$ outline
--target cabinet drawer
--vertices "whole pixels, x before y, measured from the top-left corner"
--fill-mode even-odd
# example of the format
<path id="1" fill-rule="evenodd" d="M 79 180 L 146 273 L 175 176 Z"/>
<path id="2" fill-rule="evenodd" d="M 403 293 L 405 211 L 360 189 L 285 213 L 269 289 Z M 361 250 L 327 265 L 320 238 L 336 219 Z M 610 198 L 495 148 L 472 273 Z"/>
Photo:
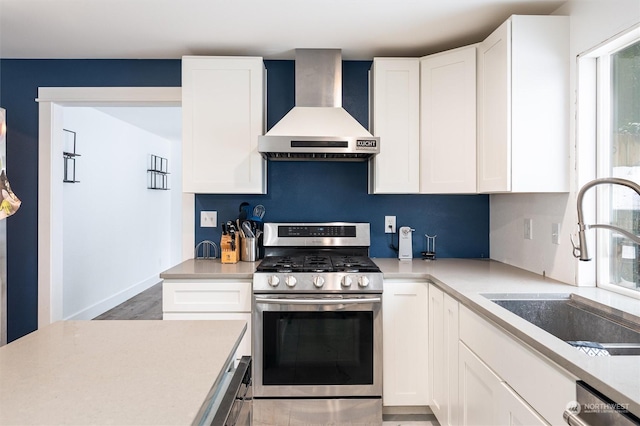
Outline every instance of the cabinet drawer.
<path id="1" fill-rule="evenodd" d="M 569 402 L 575 400 L 575 378 L 555 364 L 538 354 L 524 343 L 516 340 L 503 331 L 468 309 L 461 306 L 459 322 L 459 338 L 504 381 L 551 424 L 563 424 L 563 412 Z"/>
<path id="2" fill-rule="evenodd" d="M 251 303 L 252 285 L 250 281 L 239 280 L 235 281 L 207 281 L 199 280 L 171 281 L 165 280 L 163 284 L 163 312 L 251 312 Z"/>

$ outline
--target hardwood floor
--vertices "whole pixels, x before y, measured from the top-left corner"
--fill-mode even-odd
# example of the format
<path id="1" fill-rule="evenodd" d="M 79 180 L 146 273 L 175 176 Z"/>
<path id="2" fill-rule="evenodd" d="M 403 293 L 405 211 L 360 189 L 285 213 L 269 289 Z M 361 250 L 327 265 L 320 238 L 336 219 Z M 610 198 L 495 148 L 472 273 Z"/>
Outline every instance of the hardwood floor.
<path id="1" fill-rule="evenodd" d="M 402 415 L 386 414 L 383 417 L 383 426 L 440 426 L 434 414 L 406 414 Z"/>
<path id="2" fill-rule="evenodd" d="M 94 318 L 94 320 L 162 320 L 162 281 L 128 300 L 106 312 Z"/>

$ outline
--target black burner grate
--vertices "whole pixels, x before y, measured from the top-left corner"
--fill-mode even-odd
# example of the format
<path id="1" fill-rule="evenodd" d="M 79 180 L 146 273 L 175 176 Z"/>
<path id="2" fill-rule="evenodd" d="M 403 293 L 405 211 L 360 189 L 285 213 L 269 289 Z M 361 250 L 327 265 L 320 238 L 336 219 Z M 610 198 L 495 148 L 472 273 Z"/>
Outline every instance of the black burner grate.
<path id="1" fill-rule="evenodd" d="M 308 254 L 310 255 L 292 256 L 266 256 L 257 269 L 258 272 L 344 272 L 380 272 L 378 266 L 369 258 L 365 256 L 331 256 L 324 254 Z"/>

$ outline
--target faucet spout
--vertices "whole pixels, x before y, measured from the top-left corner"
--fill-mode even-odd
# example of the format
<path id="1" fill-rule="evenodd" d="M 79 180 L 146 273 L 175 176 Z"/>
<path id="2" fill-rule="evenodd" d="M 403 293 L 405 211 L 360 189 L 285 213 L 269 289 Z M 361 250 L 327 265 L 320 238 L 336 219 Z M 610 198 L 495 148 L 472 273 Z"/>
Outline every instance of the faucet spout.
<path id="1" fill-rule="evenodd" d="M 586 191 L 595 186 L 602 184 L 620 185 L 625 186 L 633 190 L 640 196 L 640 186 L 634 182 L 629 180 L 618 178 L 608 177 L 610 178 L 601 178 L 590 181 L 583 186 L 578 193 L 577 198 L 578 234 L 578 246 L 572 239 L 573 251 L 573 256 L 583 261 L 588 261 L 592 259 L 589 257 L 586 239 L 586 231 L 590 228 L 602 228 L 611 230 L 620 234 L 631 240 L 637 244 L 640 244 L 640 237 L 628 231 L 612 225 L 604 224 L 598 224 L 588 225 L 584 223 L 583 208 L 583 199 Z"/>

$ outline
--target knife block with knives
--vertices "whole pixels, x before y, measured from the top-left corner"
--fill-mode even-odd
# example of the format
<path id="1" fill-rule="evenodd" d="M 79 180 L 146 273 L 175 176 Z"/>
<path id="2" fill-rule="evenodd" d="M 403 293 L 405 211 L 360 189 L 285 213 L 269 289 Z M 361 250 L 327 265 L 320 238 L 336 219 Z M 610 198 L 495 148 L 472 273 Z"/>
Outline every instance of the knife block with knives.
<path id="1" fill-rule="evenodd" d="M 236 263 L 239 261 L 240 247 L 239 234 L 232 222 L 227 222 L 227 224 L 222 224 L 222 234 L 220 242 L 221 256 L 221 263 L 226 264 Z"/>

